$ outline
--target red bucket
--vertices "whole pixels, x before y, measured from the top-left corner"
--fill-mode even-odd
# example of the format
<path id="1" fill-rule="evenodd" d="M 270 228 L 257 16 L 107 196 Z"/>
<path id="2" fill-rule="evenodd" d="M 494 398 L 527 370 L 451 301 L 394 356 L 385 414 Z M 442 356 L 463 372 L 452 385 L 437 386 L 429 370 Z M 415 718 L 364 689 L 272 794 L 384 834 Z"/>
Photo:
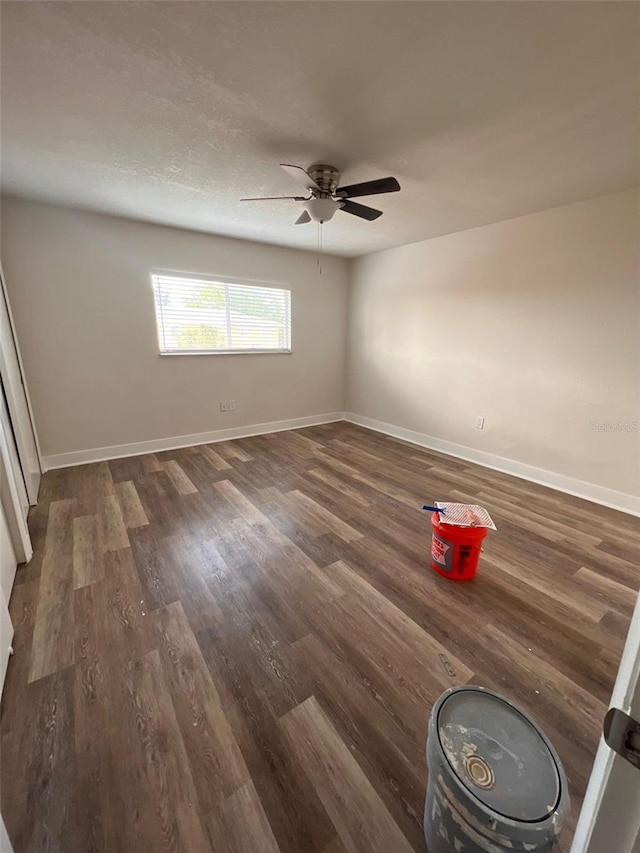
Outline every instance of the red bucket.
<path id="1" fill-rule="evenodd" d="M 466 527 L 441 523 L 438 512 L 433 512 L 431 517 L 432 533 L 431 567 L 440 574 L 450 579 L 458 581 L 469 580 L 475 576 L 482 548 L 482 543 L 488 532 L 486 527 Z"/>

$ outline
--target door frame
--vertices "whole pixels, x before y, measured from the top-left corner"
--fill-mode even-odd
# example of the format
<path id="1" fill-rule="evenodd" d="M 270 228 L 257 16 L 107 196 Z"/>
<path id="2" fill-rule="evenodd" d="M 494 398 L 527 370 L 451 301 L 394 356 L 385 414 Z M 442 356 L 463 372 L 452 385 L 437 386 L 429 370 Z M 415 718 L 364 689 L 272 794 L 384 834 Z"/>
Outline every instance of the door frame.
<path id="1" fill-rule="evenodd" d="M 623 853 L 636 853 L 640 848 L 640 770 L 629 764 L 608 746 L 602 735 L 600 741 L 571 847 L 570 853 L 601 853 L 603 836 L 611 845 L 608 849 Z M 609 706 L 624 711 L 636 720 L 640 720 L 640 596 L 639 592 L 627 636 Z"/>

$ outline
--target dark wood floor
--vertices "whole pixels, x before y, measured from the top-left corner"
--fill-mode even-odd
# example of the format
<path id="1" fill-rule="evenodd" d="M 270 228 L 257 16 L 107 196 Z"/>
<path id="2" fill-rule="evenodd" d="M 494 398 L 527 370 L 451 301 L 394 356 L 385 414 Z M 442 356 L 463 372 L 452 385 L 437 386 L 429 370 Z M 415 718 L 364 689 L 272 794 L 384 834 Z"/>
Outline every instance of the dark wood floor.
<path id="1" fill-rule="evenodd" d="M 398 853 L 423 850 L 422 817 L 426 778 L 424 751 L 429 709 L 444 688 L 469 681 L 499 690 L 531 712 L 554 741 L 569 776 L 573 806 L 560 848 L 566 852 L 588 776 L 639 580 L 637 519 L 343 423 L 49 472 L 43 479 L 40 503 L 29 519 L 36 555 L 19 571 L 10 609 L 16 632 L 2 706 L 2 810 L 16 853 L 51 851 L 282 853 Z M 499 528 L 487 541 L 478 577 L 470 584 L 454 584 L 428 569 L 429 517 L 418 507 L 437 498 L 476 502 L 488 507 Z"/>

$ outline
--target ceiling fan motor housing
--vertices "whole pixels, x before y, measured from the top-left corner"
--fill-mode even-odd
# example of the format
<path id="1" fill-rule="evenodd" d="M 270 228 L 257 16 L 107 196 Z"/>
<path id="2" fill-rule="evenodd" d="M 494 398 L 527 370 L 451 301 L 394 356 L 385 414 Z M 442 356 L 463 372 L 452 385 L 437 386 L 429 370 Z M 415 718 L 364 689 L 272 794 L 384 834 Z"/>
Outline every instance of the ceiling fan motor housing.
<path id="1" fill-rule="evenodd" d="M 322 164 L 318 164 L 308 168 L 307 173 L 312 180 L 320 187 L 321 191 L 330 194 L 336 191 L 339 184 L 340 174 L 339 170 L 331 165 Z"/>
<path id="2" fill-rule="evenodd" d="M 332 195 L 338 187 L 340 176 L 340 171 L 331 165 L 317 164 L 307 169 L 307 173 L 320 189 L 311 188 L 312 198 L 305 202 L 304 206 L 313 221 L 322 223 L 330 220 L 341 205 L 333 199 Z"/>

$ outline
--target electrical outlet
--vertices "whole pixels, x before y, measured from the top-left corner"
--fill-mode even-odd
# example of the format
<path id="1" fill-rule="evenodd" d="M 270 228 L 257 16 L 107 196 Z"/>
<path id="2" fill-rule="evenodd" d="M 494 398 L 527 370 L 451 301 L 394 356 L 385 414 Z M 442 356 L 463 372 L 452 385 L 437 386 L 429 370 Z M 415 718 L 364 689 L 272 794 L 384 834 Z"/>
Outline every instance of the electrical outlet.
<path id="1" fill-rule="evenodd" d="M 235 410 L 236 406 L 236 401 L 234 400 L 229 400 L 228 403 L 229 412 Z"/>
<path id="2" fill-rule="evenodd" d="M 228 410 L 228 405 L 227 401 L 220 401 L 219 404 L 220 412 L 226 413 Z"/>
<path id="3" fill-rule="evenodd" d="M 475 424 L 476 428 L 481 430 L 484 429 L 485 423 L 485 418 L 482 416 L 478 416 L 477 415 Z"/>

